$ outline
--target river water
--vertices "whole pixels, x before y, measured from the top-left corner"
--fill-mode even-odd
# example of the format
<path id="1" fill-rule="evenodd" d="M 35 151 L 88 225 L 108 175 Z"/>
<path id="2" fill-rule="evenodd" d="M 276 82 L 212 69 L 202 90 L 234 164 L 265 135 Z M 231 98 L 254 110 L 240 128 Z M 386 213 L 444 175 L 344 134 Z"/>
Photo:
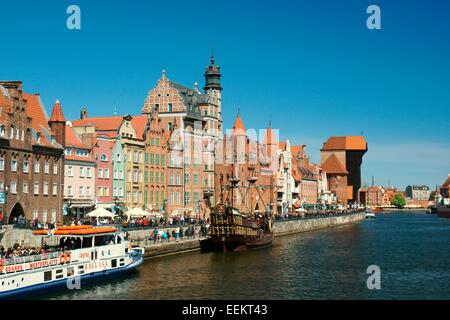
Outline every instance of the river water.
<path id="1" fill-rule="evenodd" d="M 276 238 L 272 247 L 240 253 L 210 253 L 202 254 L 198 252 L 147 260 L 136 273 L 124 278 L 75 290 L 39 297 L 46 299 L 252 299 L 450 299 L 450 220 L 419 213 L 381 213 L 376 218 L 356 224 Z M 378 265 L 381 271 L 381 290 L 371 290 L 367 288 L 366 281 L 369 276 L 366 272 L 369 265 Z"/>

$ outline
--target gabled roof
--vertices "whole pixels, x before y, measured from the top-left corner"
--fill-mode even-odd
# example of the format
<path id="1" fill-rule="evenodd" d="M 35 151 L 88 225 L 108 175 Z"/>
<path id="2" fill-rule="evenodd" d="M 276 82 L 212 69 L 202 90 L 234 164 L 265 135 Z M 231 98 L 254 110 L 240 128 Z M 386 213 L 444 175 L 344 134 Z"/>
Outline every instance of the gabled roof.
<path id="1" fill-rule="evenodd" d="M 322 170 L 328 173 L 343 174 L 347 174 L 348 172 L 345 168 L 340 162 L 335 155 L 336 154 L 333 154 L 327 158 L 325 162 L 321 165 Z"/>
<path id="2" fill-rule="evenodd" d="M 122 122 L 123 118 L 122 116 L 112 116 L 108 117 L 91 117 L 83 119 L 75 120 L 71 121 L 74 127 L 82 127 L 90 125 L 94 126 L 96 129 L 96 131 L 111 131 L 116 133 L 116 136 L 119 128 Z"/>
<path id="3" fill-rule="evenodd" d="M 303 146 L 301 145 L 297 145 L 299 146 L 291 146 L 291 153 L 294 157 L 299 155 L 302 151 L 303 150 Z"/>
<path id="4" fill-rule="evenodd" d="M 444 183 L 442 187 L 449 187 L 450 185 L 450 174 L 449 174 L 447 179 Z"/>
<path id="5" fill-rule="evenodd" d="M 66 142 L 65 140 L 66 147 L 69 147 L 81 149 L 90 149 L 90 147 L 82 143 L 82 141 L 80 137 L 70 125 L 66 125 L 65 128 L 65 134 Z"/>
<path id="6" fill-rule="evenodd" d="M 51 116 L 49 121 L 52 122 L 65 122 L 65 118 L 60 104 L 59 100 L 56 100 L 56 101 L 53 108 Z"/>
<path id="7" fill-rule="evenodd" d="M 2 123 L 5 118 L 5 114 L 9 112 L 10 108 L 12 103 L 8 92 L 4 86 L 0 85 L 0 120 Z"/>
<path id="8" fill-rule="evenodd" d="M 242 120 L 239 114 L 238 114 L 235 120 L 233 127 L 233 134 L 246 134 L 246 130 Z"/>
<path id="9" fill-rule="evenodd" d="M 146 115 L 140 115 L 136 116 L 132 116 L 131 122 L 136 132 L 138 140 L 139 139 L 143 139 L 144 131 L 146 126 L 148 122 L 148 116 Z"/>
<path id="10" fill-rule="evenodd" d="M 333 136 L 328 139 L 323 145 L 322 150 L 358 150 L 363 151 L 367 150 L 367 142 L 363 136 Z"/>
<path id="11" fill-rule="evenodd" d="M 45 109 L 40 99 L 39 94 L 29 94 L 24 92 L 23 97 L 26 101 L 26 115 L 32 119 L 32 126 L 35 132 L 39 133 L 40 137 L 39 141 L 33 136 L 32 143 L 36 145 L 41 145 L 49 147 L 62 147 L 55 142 L 53 144 L 52 142 L 54 138 L 54 134 L 49 128 L 47 119 L 48 119 Z"/>

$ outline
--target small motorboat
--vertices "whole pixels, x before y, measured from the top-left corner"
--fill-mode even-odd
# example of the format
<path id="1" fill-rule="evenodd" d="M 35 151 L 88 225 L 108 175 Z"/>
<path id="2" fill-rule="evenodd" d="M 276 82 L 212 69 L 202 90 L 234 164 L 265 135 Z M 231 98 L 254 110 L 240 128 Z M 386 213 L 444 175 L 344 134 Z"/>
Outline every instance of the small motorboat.
<path id="1" fill-rule="evenodd" d="M 374 212 L 373 212 L 369 209 L 370 210 L 366 210 L 365 217 L 367 219 L 371 219 L 376 217 L 374 216 L 376 216 Z"/>

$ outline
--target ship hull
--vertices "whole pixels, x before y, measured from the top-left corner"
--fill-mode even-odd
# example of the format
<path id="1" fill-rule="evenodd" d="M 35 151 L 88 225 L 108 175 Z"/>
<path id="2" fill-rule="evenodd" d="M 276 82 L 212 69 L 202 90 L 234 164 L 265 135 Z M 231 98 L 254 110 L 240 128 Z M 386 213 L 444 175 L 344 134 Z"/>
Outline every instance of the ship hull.
<path id="1" fill-rule="evenodd" d="M 70 290 L 67 288 L 68 278 L 54 281 L 48 283 L 42 283 L 5 292 L 0 292 L 0 299 L 23 299 L 32 297 L 38 295 L 38 294 L 49 293 L 65 290 Z M 126 266 L 111 270 L 107 270 L 90 273 L 78 276 L 80 279 L 80 285 L 91 284 L 100 282 L 124 276 L 135 271 L 137 267 L 143 263 L 143 257 L 141 256 L 135 258 L 133 262 Z"/>
<path id="2" fill-rule="evenodd" d="M 201 248 L 203 252 L 213 251 L 234 252 L 246 251 L 248 250 L 269 247 L 272 245 L 273 239 L 274 237 L 272 233 L 266 233 L 257 238 L 255 237 L 232 236 L 226 237 L 211 237 L 201 242 Z"/>
<path id="3" fill-rule="evenodd" d="M 450 218 L 450 207 L 444 207 L 440 206 L 442 207 L 437 207 L 436 211 L 438 216 L 444 218 Z"/>

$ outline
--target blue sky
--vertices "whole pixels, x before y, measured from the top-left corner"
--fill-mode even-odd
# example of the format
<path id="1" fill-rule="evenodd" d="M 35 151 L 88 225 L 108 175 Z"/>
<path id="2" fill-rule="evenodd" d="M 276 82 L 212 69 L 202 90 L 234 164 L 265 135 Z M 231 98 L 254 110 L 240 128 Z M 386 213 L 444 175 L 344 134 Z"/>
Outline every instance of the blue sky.
<path id="1" fill-rule="evenodd" d="M 369 143 L 369 151 L 364 158 L 363 181 L 369 183 L 373 174 L 376 183 L 385 185 L 389 182 L 400 187 L 413 183 L 434 186 L 443 182 L 450 171 L 450 34 L 450 1 L 364 1 L 360 0 L 324 1 L 249 0 L 245 1 L 143 1 L 139 0 L 117 1 L 19 1 L 3 1 L 0 5 L 1 57 L 0 79 L 22 79 L 26 92 L 40 92 L 49 113 L 56 98 L 61 100 L 67 118 L 78 118 L 80 107 L 87 107 L 90 115 L 110 115 L 116 104 L 119 114 L 139 113 L 147 93 L 155 84 L 164 65 L 169 79 L 191 86 L 197 80 L 202 86 L 204 68 L 208 64 L 212 46 L 223 74 L 223 111 L 225 127 L 230 128 L 236 115 L 238 105 L 246 127 L 258 129 L 267 126 L 270 119 L 274 128 L 279 128 L 282 139 L 289 138 L 294 144 L 306 144 L 313 160 L 318 161 L 320 148 L 329 135 L 355 135 L 363 133 Z M 366 29 L 366 9 L 371 3 L 381 7 L 382 30 Z M 71 3 L 81 7 L 81 30 L 71 31 L 66 28 L 66 9 Z"/>

